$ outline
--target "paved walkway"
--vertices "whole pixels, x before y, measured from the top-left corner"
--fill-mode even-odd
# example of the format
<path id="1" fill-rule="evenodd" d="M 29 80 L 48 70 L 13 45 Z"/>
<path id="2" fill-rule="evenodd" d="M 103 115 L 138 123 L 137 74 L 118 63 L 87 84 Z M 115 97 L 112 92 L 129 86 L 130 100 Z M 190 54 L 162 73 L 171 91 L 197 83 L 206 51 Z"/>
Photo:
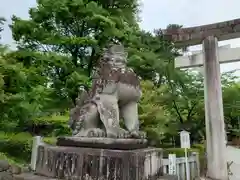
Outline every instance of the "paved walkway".
<path id="1" fill-rule="evenodd" d="M 227 149 L 227 161 L 229 162 L 233 161 L 232 165 L 230 167 L 230 171 L 234 174 L 229 176 L 229 180 L 240 180 L 240 149 L 230 146 L 228 146 Z"/>

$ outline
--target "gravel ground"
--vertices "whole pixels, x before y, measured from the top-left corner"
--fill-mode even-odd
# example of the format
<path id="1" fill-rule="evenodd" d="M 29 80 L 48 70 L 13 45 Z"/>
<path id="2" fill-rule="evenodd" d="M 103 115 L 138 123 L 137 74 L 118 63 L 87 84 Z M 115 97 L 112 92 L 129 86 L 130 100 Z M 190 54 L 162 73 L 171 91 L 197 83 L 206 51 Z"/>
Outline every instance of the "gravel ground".
<path id="1" fill-rule="evenodd" d="M 227 160 L 230 164 L 232 161 L 232 164 L 230 166 L 230 171 L 232 174 L 233 175 L 229 175 L 229 180 L 240 180 L 240 149 L 230 146 L 228 146 L 227 149 Z"/>

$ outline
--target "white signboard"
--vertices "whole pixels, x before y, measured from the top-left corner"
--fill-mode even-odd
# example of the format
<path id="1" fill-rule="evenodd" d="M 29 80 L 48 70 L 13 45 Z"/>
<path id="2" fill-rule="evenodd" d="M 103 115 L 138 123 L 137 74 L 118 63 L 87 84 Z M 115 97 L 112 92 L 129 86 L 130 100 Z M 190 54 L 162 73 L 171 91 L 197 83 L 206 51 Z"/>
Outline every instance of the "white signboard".
<path id="1" fill-rule="evenodd" d="M 190 148 L 190 137 L 189 132 L 185 131 L 181 131 L 180 134 L 181 148 Z"/>
<path id="2" fill-rule="evenodd" d="M 187 153 L 187 149 L 190 148 L 190 133 L 186 131 L 181 131 L 180 134 L 181 148 L 184 148 L 185 153 L 185 157 L 186 171 L 186 180 L 190 180 L 190 174 L 189 165 Z"/>
<path id="3" fill-rule="evenodd" d="M 170 154 L 168 155 L 169 163 L 169 174 L 172 175 L 176 175 L 177 174 L 176 169 L 176 154 Z"/>

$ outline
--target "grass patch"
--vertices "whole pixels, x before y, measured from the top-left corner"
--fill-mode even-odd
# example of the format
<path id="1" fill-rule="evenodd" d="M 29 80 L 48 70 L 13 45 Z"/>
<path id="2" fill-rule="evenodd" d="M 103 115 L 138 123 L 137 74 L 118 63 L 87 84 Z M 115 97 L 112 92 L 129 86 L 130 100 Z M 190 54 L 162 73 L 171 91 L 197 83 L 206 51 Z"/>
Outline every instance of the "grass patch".
<path id="1" fill-rule="evenodd" d="M 43 140 L 44 143 L 52 145 L 56 145 L 57 139 L 56 137 L 44 137 Z"/>
<path id="2" fill-rule="evenodd" d="M 16 165 L 21 167 L 25 167 L 26 165 L 26 163 L 25 162 L 20 160 L 21 159 L 17 159 L 14 157 L 12 157 L 8 155 L 1 152 L 0 153 L 0 160 L 4 160 L 8 161 L 10 165 Z"/>
<path id="3" fill-rule="evenodd" d="M 0 147 L 1 157 L 2 159 L 6 159 L 6 158 L 10 161 L 15 162 L 18 164 L 27 164 L 29 161 L 30 163 L 31 156 L 32 142 L 32 138 L 31 134 L 22 132 L 23 133 L 18 133 L 16 134 L 12 133 L 8 133 L 0 132 Z"/>

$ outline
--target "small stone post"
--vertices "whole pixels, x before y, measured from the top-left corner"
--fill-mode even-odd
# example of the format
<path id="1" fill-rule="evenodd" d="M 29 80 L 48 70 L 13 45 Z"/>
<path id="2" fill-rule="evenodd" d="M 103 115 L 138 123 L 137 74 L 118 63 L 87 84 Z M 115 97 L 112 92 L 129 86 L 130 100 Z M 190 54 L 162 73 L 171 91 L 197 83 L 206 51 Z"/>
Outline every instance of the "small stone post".
<path id="1" fill-rule="evenodd" d="M 34 172 L 36 169 L 37 156 L 38 150 L 38 146 L 42 144 L 43 144 L 42 141 L 42 137 L 40 136 L 36 136 L 34 137 L 33 138 L 32 152 L 31 157 L 31 168 Z"/>
<path id="2" fill-rule="evenodd" d="M 199 158 L 199 153 L 197 152 L 193 152 L 192 155 L 194 158 L 196 162 L 196 166 L 194 167 L 198 168 L 195 170 L 197 171 L 196 176 L 197 177 L 199 178 L 200 176 L 200 166 L 201 166 Z"/>

